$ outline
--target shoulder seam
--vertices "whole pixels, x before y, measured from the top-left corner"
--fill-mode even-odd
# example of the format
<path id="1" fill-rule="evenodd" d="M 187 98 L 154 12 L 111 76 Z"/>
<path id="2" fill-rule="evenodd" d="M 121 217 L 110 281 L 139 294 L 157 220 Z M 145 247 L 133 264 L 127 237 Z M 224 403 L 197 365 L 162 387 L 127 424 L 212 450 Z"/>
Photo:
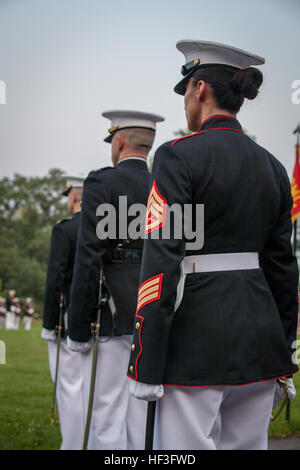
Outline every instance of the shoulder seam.
<path id="1" fill-rule="evenodd" d="M 243 131 L 239 129 L 223 127 L 214 127 L 216 128 L 211 128 L 205 129 L 199 132 L 196 132 L 192 134 L 186 136 L 180 137 L 182 138 L 177 139 L 171 143 L 171 146 L 173 146 L 178 142 L 184 139 L 198 135 L 200 135 L 211 130 L 229 130 L 237 132 L 244 134 L 244 131 Z"/>
<path id="2" fill-rule="evenodd" d="M 107 167 L 99 168 L 100 169 L 91 170 L 88 175 L 87 178 L 94 175 L 101 173 L 103 171 L 107 170 L 114 169 L 114 167 L 108 166 Z"/>
<path id="3" fill-rule="evenodd" d="M 191 137 L 201 134 L 203 132 L 196 132 L 198 133 L 194 133 L 184 136 L 173 141 L 172 140 L 171 146 L 173 146 L 178 142 L 180 141 L 188 138 Z"/>
<path id="4" fill-rule="evenodd" d="M 54 226 L 59 225 L 64 222 L 72 220 L 73 219 L 67 218 L 66 219 L 62 219 L 55 222 Z"/>

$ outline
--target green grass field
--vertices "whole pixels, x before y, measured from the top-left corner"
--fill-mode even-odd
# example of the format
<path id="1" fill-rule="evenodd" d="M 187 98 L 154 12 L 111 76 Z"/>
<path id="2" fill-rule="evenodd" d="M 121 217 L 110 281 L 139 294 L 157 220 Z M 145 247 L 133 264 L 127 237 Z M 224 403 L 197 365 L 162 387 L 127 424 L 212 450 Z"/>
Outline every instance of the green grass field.
<path id="1" fill-rule="evenodd" d="M 35 321 L 31 331 L 17 330 L 0 330 L 0 339 L 6 343 L 6 365 L 0 365 L 0 450 L 42 450 L 59 449 L 61 438 L 58 424 L 51 425 L 50 420 L 53 395 L 53 383 L 51 382 L 48 363 L 48 352 L 47 343 L 40 339 L 41 321 Z M 277 421 L 270 425 L 270 437 L 293 434 L 300 434 L 300 374 L 295 374 L 294 382 L 299 394 L 291 404 L 290 423 L 285 423 L 285 409 Z"/>
<path id="2" fill-rule="evenodd" d="M 34 450 L 59 449 L 61 440 L 59 425 L 50 423 L 53 394 L 53 384 L 50 377 L 48 362 L 48 351 L 47 342 L 40 339 L 41 327 L 41 321 L 35 321 L 31 331 L 17 330 L 0 330 L 0 339 L 6 343 L 6 365 L 0 365 L 0 450 Z"/>

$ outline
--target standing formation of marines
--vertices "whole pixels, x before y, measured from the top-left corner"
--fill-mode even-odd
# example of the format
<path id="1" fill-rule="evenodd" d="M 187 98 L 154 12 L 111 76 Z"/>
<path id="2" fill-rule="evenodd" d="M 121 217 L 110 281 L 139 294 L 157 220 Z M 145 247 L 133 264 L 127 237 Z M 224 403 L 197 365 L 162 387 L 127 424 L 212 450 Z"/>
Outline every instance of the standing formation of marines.
<path id="1" fill-rule="evenodd" d="M 66 337 L 68 326 L 69 308 L 74 261 L 80 217 L 82 194 L 83 176 L 69 178 L 63 195 L 68 198 L 68 209 L 73 218 L 63 220 L 56 223 L 52 231 L 44 303 L 42 339 L 48 340 L 49 350 L 49 361 L 51 377 L 56 384 L 56 393 L 62 439 L 61 450 L 75 450 L 81 448 L 83 437 L 85 412 L 84 407 L 84 398 L 83 377 L 80 356 L 68 349 L 66 345 Z M 57 335 L 60 335 L 60 344 L 58 350 Z M 55 369 L 59 366 L 57 377 Z M 59 353 L 59 362 L 56 360 Z"/>
<path id="2" fill-rule="evenodd" d="M 32 321 L 34 314 L 34 310 L 33 303 L 31 298 L 26 298 L 22 309 L 20 303 L 19 298 L 15 297 L 15 290 L 9 290 L 8 293 L 7 298 L 0 297 L 0 328 L 4 328 L 4 327 L 8 330 L 18 330 L 20 326 L 20 321 L 22 316 L 24 330 L 30 330 Z"/>
<path id="3" fill-rule="evenodd" d="M 184 96 L 187 125 L 194 134 L 162 144 L 155 154 L 152 172 L 148 172 L 147 157 L 152 147 L 157 123 L 164 120 L 158 115 L 134 111 L 111 111 L 102 114 L 112 122 L 106 142 L 111 144 L 112 166 L 91 172 L 84 182 L 78 179 L 71 182 L 66 193 L 72 219 L 58 223 L 53 228 L 49 258 L 42 337 L 49 341 L 49 358 L 52 378 L 56 375 L 56 391 L 64 449 L 81 449 L 84 435 L 88 431 L 88 449 L 144 449 L 148 402 L 157 402 L 154 427 L 154 449 L 266 449 L 269 424 L 272 412 L 285 393 L 291 400 L 295 395 L 292 376 L 298 369 L 293 360 L 298 314 L 298 266 L 291 247 L 291 216 L 292 200 L 289 181 L 285 170 L 276 158 L 245 135 L 236 117 L 245 99 L 255 99 L 263 80 L 262 72 L 253 66 L 265 63 L 261 57 L 226 45 L 203 41 L 180 41 L 176 46 L 184 54 L 183 79 L 175 86 L 175 92 Z M 197 208 L 204 205 L 203 243 L 193 245 L 186 235 L 185 226 L 197 227 Z M 92 418 L 85 429 L 86 417 L 90 412 Z"/>

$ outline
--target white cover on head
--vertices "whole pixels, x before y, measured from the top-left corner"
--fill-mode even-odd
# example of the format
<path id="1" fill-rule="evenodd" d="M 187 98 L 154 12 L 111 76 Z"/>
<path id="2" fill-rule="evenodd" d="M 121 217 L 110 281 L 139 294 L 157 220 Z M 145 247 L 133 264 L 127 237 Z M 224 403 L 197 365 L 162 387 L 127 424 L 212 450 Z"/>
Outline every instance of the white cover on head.
<path id="1" fill-rule="evenodd" d="M 77 188 L 83 187 L 83 183 L 85 178 L 82 174 L 82 176 L 67 176 L 67 185 L 72 185 L 72 187 L 79 187 Z"/>
<path id="2" fill-rule="evenodd" d="M 185 55 L 185 65 L 183 65 L 181 71 L 184 78 L 179 81 L 173 90 L 179 94 L 184 95 L 185 93 L 186 84 L 189 78 L 197 68 L 213 65 L 221 65 L 229 67 L 233 67 L 237 69 L 246 68 L 256 65 L 261 65 L 265 63 L 265 59 L 256 55 L 229 45 L 209 41 L 189 40 L 179 40 L 176 45 L 177 49 Z"/>
<path id="3" fill-rule="evenodd" d="M 215 42 L 194 40 L 179 40 L 176 45 L 177 49 L 184 54 L 187 63 L 196 60 L 200 60 L 199 65 L 208 64 L 222 64 L 240 68 L 249 67 L 255 65 L 261 65 L 265 63 L 264 58 L 232 46 Z"/>
<path id="4" fill-rule="evenodd" d="M 78 174 L 80 175 L 65 175 L 66 181 L 65 192 L 64 190 L 63 195 L 68 195 L 68 194 L 71 189 L 78 188 L 82 188 L 84 183 L 85 178 L 87 177 L 82 174 Z"/>
<path id="5" fill-rule="evenodd" d="M 116 110 L 112 111 L 106 111 L 102 113 L 102 116 L 111 120 L 111 126 L 109 130 L 110 135 L 103 140 L 110 143 L 113 135 L 116 131 L 126 128 L 143 128 L 152 129 L 154 132 L 156 129 L 156 123 L 164 121 L 164 118 L 161 116 L 156 114 L 138 111 L 130 110 Z"/>

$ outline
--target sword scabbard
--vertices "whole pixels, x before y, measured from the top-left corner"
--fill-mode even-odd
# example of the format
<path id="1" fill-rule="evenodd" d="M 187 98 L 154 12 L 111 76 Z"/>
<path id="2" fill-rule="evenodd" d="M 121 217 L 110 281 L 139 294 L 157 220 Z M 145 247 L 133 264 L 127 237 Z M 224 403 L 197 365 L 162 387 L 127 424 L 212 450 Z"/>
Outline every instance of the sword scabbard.
<path id="1" fill-rule="evenodd" d="M 103 274 L 102 267 L 100 269 L 99 287 L 98 306 L 97 317 L 96 322 L 91 324 L 91 328 L 93 339 L 93 352 L 90 385 L 89 398 L 85 429 L 82 450 L 87 450 L 88 444 L 89 434 L 93 408 L 94 396 L 96 376 L 97 365 L 98 353 L 98 343 L 100 332 L 100 326 L 101 310 L 103 306 L 102 297 Z"/>
<path id="2" fill-rule="evenodd" d="M 59 318 L 59 322 L 55 329 L 56 330 L 57 338 L 57 344 L 56 363 L 54 387 L 54 388 L 52 411 L 51 423 L 53 424 L 55 423 L 56 409 L 56 393 L 58 380 L 59 358 L 60 354 L 61 336 L 62 327 L 63 315 L 63 302 L 64 298 L 62 293 L 60 297 Z"/>

